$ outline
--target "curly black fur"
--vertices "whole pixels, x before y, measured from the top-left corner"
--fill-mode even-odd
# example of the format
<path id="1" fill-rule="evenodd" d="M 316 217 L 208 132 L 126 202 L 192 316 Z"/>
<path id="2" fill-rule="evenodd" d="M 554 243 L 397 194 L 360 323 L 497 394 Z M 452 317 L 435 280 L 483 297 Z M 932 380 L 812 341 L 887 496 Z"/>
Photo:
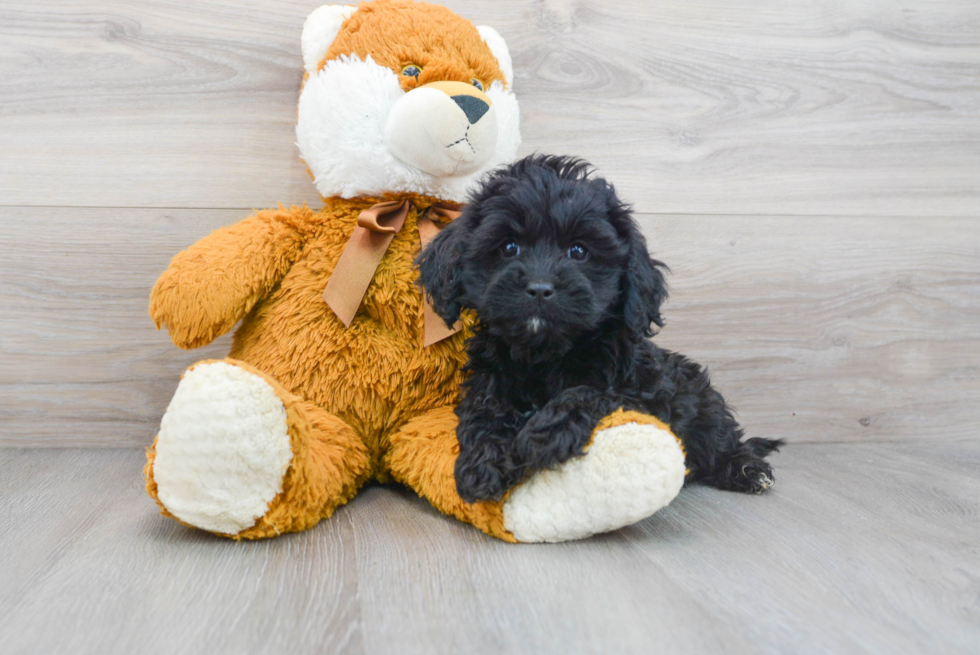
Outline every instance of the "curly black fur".
<path id="1" fill-rule="evenodd" d="M 608 181 L 592 176 L 590 166 L 579 159 L 537 155 L 491 173 L 457 220 L 444 229 L 419 257 L 420 280 L 439 315 L 450 325 L 464 308 L 476 309 L 480 323 L 469 345 L 468 377 L 457 413 L 460 451 L 455 470 L 459 495 L 468 502 L 498 498 L 533 470 L 554 467 L 582 452 L 599 420 L 619 407 L 647 412 L 666 422 L 683 441 L 690 471 L 687 482 L 698 481 L 723 489 L 759 493 L 773 484 L 773 472 L 764 457 L 781 445 L 781 440 L 742 439 L 743 433 L 722 396 L 711 387 L 706 370 L 681 355 L 658 348 L 651 340 L 651 324 L 663 326 L 659 308 L 666 298 L 665 265 L 649 256 L 643 235 Z"/>

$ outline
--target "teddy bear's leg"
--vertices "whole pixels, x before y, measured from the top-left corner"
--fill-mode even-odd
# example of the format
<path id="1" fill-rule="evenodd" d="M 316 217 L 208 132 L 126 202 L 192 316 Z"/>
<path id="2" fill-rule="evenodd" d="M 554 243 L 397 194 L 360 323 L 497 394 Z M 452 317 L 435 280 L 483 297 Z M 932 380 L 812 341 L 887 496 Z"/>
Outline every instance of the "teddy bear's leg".
<path id="1" fill-rule="evenodd" d="M 454 470 L 459 448 L 455 432 L 457 420 L 453 407 L 447 406 L 434 409 L 411 420 L 390 436 L 390 447 L 385 458 L 386 468 L 394 479 L 410 487 L 427 500 L 439 511 L 471 524 L 490 535 L 511 542 L 518 541 L 504 525 L 503 502 L 466 503 L 457 494 Z"/>
<path id="2" fill-rule="evenodd" d="M 387 463 L 394 478 L 410 486 L 441 511 L 472 524 L 491 535 L 508 541 L 531 542 L 557 542 L 578 539 L 624 527 L 651 515 L 668 504 L 680 492 L 685 476 L 684 453 L 679 439 L 657 418 L 637 412 L 619 410 L 599 421 L 584 456 L 571 459 L 553 470 L 538 471 L 508 493 L 502 502 L 465 503 L 456 492 L 454 470 L 458 449 L 455 433 L 456 416 L 450 407 L 434 410 L 411 421 L 392 437 Z"/>
<path id="3" fill-rule="evenodd" d="M 353 429 L 340 419 L 284 390 L 275 380 L 241 361 L 227 359 L 198 362 L 186 371 L 164 417 L 145 466 L 148 493 L 158 502 L 164 514 L 188 525 L 238 539 L 262 538 L 311 527 L 350 499 L 371 473 L 370 454 Z"/>

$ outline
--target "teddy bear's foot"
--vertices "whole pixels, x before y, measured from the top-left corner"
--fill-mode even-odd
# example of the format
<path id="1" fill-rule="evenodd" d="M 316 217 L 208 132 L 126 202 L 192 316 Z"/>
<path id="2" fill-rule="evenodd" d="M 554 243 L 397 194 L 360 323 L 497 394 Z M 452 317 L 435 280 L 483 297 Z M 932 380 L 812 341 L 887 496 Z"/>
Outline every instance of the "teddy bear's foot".
<path id="1" fill-rule="evenodd" d="M 186 371 L 162 420 L 160 431 L 147 459 L 147 489 L 167 514 L 193 527 L 237 538 L 258 538 L 309 527 L 332 512 L 335 507 L 350 498 L 368 473 L 369 457 L 351 428 L 339 419 L 283 390 L 276 382 L 244 363 L 230 360 L 200 362 Z"/>
<path id="2" fill-rule="evenodd" d="M 252 526 L 268 509 L 269 505 L 282 490 L 282 481 L 293 458 L 285 407 L 275 390 L 259 376 L 226 362 L 215 361 L 196 365 L 186 372 L 162 420 L 156 443 L 152 473 L 159 501 L 169 513 L 189 525 L 213 532 L 234 535 Z"/>
<path id="3" fill-rule="evenodd" d="M 618 411 L 603 420 L 596 429 L 592 442 L 584 456 L 569 460 L 556 469 L 539 471 L 509 494 L 503 506 L 504 523 L 508 532 L 520 542 L 556 542 L 578 539 L 630 525 L 651 515 L 668 504 L 680 492 L 685 476 L 685 456 L 678 440 L 666 426 L 653 417 L 635 412 Z"/>
<path id="4" fill-rule="evenodd" d="M 454 432 L 457 422 L 453 407 L 442 407 L 417 417 L 391 436 L 391 448 L 384 461 L 393 477 L 412 488 L 441 511 L 473 525 L 490 535 L 509 542 L 555 542 L 578 539 L 629 525 L 649 516 L 665 506 L 678 494 L 685 477 L 685 457 L 678 439 L 656 418 L 642 413 L 618 411 L 604 418 L 595 429 L 592 441 L 584 456 L 567 461 L 555 470 L 539 471 L 509 493 L 504 500 L 466 503 L 457 494 L 454 465 L 460 449 Z"/>

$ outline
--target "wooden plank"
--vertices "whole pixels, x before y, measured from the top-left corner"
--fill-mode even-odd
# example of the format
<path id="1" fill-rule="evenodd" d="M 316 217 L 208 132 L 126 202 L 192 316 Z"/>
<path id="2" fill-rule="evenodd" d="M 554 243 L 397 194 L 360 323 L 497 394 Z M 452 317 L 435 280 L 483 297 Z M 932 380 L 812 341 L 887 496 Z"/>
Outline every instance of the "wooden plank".
<path id="1" fill-rule="evenodd" d="M 476 22 L 494 25 L 510 43 L 523 114 L 524 152 L 541 151 L 579 154 L 593 161 L 645 212 L 674 213 L 974 216 L 980 209 L 980 5 L 970 0 L 945 0 L 925 7 L 913 0 L 791 3 L 695 1 L 599 0 L 449 0 L 446 5 Z M 0 205 L 248 208 L 318 200 L 293 144 L 295 105 L 300 78 L 299 33 L 311 3 L 260 0 L 208 2 L 97 0 L 80 5 L 62 0 L 39 0 L 26 7 L 0 7 Z"/>
<path id="2" fill-rule="evenodd" d="M 309 531 L 265 541 L 234 543 L 183 527 L 158 515 L 138 478 L 143 456 L 138 450 L 0 450 L 0 549 L 6 556 L 0 571 L 0 643 L 5 653 L 160 651 L 186 654 L 248 651 L 304 653 L 646 653 L 655 651 L 692 653 L 972 653 L 980 639 L 980 609 L 976 604 L 980 566 L 975 553 L 980 534 L 979 440 L 886 444 L 795 444 L 776 457 L 777 486 L 761 497 L 697 487 L 685 489 L 671 506 L 637 525 L 593 539 L 557 545 L 513 546 L 495 540 L 436 512 L 406 489 L 371 485 L 330 520 Z"/>
<path id="3" fill-rule="evenodd" d="M 638 217 L 654 253 L 673 267 L 673 295 L 665 309 L 668 324 L 657 343 L 685 353 L 709 367 L 718 386 L 736 406 L 750 433 L 802 441 L 894 440 L 972 436 L 980 412 L 980 223 L 966 219 L 921 220 L 886 218 L 645 216 Z M 0 210 L 0 344 L 0 443 L 8 445 L 146 446 L 150 442 L 183 368 L 200 359 L 226 355 L 229 337 L 198 351 L 179 351 L 164 332 L 156 332 L 146 313 L 148 291 L 172 255 L 218 226 L 244 217 L 239 211 L 9 208 Z"/>

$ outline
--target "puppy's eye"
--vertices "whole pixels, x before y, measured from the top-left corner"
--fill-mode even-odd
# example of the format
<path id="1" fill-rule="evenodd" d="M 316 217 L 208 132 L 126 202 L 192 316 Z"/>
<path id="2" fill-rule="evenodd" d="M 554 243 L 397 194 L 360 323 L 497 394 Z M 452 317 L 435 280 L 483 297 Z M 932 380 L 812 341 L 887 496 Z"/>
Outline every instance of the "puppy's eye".
<path id="1" fill-rule="evenodd" d="M 577 261 L 581 261 L 585 260 L 588 256 L 588 252 L 584 247 L 579 244 L 574 244 L 569 248 L 567 252 L 567 256 L 571 259 Z"/>
<path id="2" fill-rule="evenodd" d="M 515 242 L 507 242 L 501 249 L 501 254 L 505 257 L 509 258 L 517 256 L 520 252 L 520 246 Z"/>
<path id="3" fill-rule="evenodd" d="M 421 73 L 421 67 L 414 64 L 410 64 L 405 66 L 402 70 L 402 75 L 418 78 Z"/>
<path id="4" fill-rule="evenodd" d="M 478 79 L 474 78 L 471 80 L 471 84 L 479 90 L 484 92 L 484 84 Z"/>

